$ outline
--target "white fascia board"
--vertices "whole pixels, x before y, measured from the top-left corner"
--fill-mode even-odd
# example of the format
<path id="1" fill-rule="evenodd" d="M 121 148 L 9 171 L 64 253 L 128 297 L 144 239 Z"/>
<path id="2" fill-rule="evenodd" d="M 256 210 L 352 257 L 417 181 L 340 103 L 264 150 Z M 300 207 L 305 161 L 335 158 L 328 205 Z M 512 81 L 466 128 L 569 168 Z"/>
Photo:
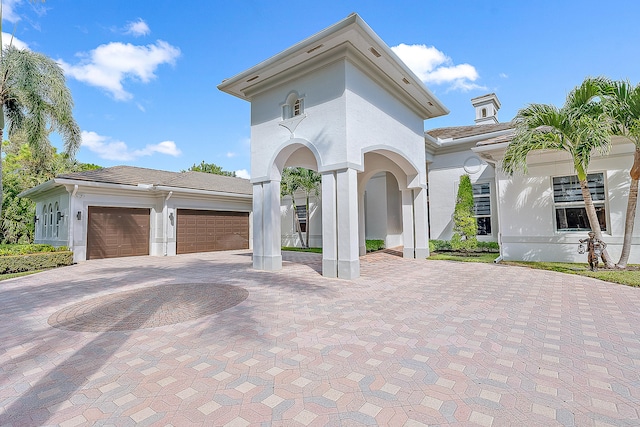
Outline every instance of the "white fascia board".
<path id="1" fill-rule="evenodd" d="M 25 197 L 30 198 L 35 195 L 49 190 L 57 186 L 54 179 L 52 179 L 36 186 L 32 188 L 26 190 L 18 194 L 18 197 Z"/>
<path id="2" fill-rule="evenodd" d="M 233 193 L 216 191 L 186 188 L 165 186 L 155 186 L 153 190 L 164 192 L 173 192 L 175 197 L 178 193 L 189 194 L 195 194 L 229 198 L 234 199 L 240 199 L 251 200 L 253 196 L 252 194 Z"/>

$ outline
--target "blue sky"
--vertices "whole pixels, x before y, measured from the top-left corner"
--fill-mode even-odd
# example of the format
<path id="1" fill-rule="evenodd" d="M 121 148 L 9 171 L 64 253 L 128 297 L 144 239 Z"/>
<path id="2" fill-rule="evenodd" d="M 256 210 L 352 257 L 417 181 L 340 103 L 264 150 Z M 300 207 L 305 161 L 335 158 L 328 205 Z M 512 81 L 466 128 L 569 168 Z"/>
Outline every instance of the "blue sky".
<path id="1" fill-rule="evenodd" d="M 280 1 L 74 0 L 49 0 L 43 3 L 24 0 L 3 0 L 3 31 L 15 34 L 16 42 L 49 56 L 62 64 L 75 101 L 74 115 L 83 132 L 83 144 L 76 158 L 106 167 L 121 164 L 178 171 L 205 160 L 245 176 L 249 171 L 249 104 L 215 89 L 218 84 L 355 12 L 396 52 L 451 111 L 450 115 L 425 122 L 425 129 L 473 124 L 474 112 L 469 99 L 494 91 L 501 100 L 500 121 L 508 121 L 529 102 L 561 105 L 567 93 L 587 76 L 603 75 L 616 79 L 629 79 L 633 84 L 640 82 L 640 2 L 628 0 L 535 1 L 351 1 L 347 0 L 303 2 Z"/>

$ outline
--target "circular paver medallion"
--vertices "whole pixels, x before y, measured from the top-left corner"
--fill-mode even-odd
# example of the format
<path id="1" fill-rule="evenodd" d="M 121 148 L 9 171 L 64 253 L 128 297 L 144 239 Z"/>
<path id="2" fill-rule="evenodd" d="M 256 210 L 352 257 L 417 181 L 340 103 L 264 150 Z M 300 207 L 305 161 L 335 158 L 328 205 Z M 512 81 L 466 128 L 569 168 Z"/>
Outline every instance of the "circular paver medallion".
<path id="1" fill-rule="evenodd" d="M 168 284 L 127 291 L 101 296 L 74 304 L 51 315 L 48 320 L 49 325 L 57 328 L 82 332 L 126 331 L 169 325 L 190 320 L 217 313 L 237 305 L 248 297 L 248 291 L 242 287 L 220 284 Z"/>

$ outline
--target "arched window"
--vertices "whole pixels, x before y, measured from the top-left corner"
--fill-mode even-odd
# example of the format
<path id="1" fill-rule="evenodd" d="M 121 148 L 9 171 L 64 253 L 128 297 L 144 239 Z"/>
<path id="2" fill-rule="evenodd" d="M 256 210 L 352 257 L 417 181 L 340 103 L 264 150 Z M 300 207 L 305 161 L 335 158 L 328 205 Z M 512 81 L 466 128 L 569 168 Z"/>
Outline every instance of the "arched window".
<path id="1" fill-rule="evenodd" d="M 482 111 L 482 116 L 483 118 L 487 117 L 487 112 L 486 108 L 482 108 L 481 113 Z"/>
<path id="2" fill-rule="evenodd" d="M 292 118 L 298 116 L 302 115 L 304 111 L 304 106 L 303 99 L 299 96 L 297 92 L 293 91 L 287 97 L 285 102 L 282 107 L 282 119 L 284 120 Z"/>
<path id="3" fill-rule="evenodd" d="M 41 228 L 42 232 L 41 233 L 43 238 L 47 238 L 48 224 L 48 218 L 47 207 L 48 206 L 44 205 L 42 211 L 42 220 L 43 220 L 41 225 L 42 229 Z"/>
<path id="4" fill-rule="evenodd" d="M 59 235 L 59 222 L 60 224 L 59 205 L 57 201 L 55 204 L 55 210 L 54 217 L 55 219 L 54 236 L 55 237 L 57 238 Z"/>
<path id="5" fill-rule="evenodd" d="M 54 221 L 53 208 L 51 204 L 49 204 L 49 229 L 48 233 L 47 233 L 49 237 L 53 237 L 53 231 Z"/>

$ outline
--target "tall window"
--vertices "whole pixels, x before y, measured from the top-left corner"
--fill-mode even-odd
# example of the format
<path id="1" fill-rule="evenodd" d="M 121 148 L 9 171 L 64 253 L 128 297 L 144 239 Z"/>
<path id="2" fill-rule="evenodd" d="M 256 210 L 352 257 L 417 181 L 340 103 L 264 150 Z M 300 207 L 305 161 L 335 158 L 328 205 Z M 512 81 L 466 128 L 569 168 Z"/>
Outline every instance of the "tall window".
<path id="1" fill-rule="evenodd" d="M 59 210 L 59 205 L 57 201 L 55 204 L 54 216 L 55 220 L 54 232 L 53 234 L 56 239 L 59 235 L 59 225 L 60 221 Z"/>
<path id="2" fill-rule="evenodd" d="M 54 217 L 52 204 L 49 204 L 49 229 L 47 233 L 49 237 L 53 237 Z"/>
<path id="3" fill-rule="evenodd" d="M 476 219 L 478 231 L 478 235 L 491 235 L 491 188 L 490 183 L 479 183 L 472 185 L 474 200 L 474 216 Z"/>
<path id="4" fill-rule="evenodd" d="M 43 221 L 42 226 L 42 236 L 45 238 L 49 236 L 47 236 L 48 230 L 48 214 L 47 207 L 48 206 L 44 205 L 42 211 L 42 217 Z"/>
<path id="5" fill-rule="evenodd" d="M 296 209 L 295 214 L 298 221 L 297 220 L 296 222 L 294 217 L 294 222 L 295 222 L 294 226 L 297 232 L 298 230 L 297 225 L 295 224 L 299 224 L 299 231 L 304 232 L 306 232 L 307 226 L 306 215 L 307 211 L 305 205 L 301 206 L 296 206 Z"/>
<path id="6" fill-rule="evenodd" d="M 585 231 L 591 229 L 587 215 L 580 185 L 577 176 L 572 176 L 553 177 L 553 192 L 556 223 L 556 231 Z M 594 204 L 599 223 L 602 230 L 606 232 L 606 206 L 605 208 L 606 196 L 604 178 L 604 173 L 594 173 L 587 176 L 588 185 Z"/>

